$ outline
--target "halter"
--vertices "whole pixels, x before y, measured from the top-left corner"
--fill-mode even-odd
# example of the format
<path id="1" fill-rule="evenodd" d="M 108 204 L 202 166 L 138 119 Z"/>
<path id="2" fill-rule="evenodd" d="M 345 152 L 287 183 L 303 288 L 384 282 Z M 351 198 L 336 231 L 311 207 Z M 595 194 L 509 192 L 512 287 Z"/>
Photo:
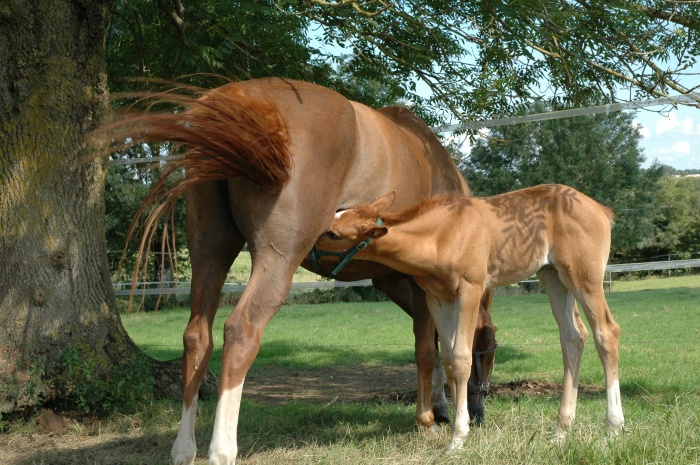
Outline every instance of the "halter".
<path id="1" fill-rule="evenodd" d="M 322 257 L 325 256 L 331 256 L 340 257 L 340 261 L 328 276 L 329 278 L 334 279 L 337 275 L 357 253 L 367 247 L 371 242 L 373 238 L 369 237 L 367 239 L 359 243 L 350 249 L 338 252 L 324 251 L 317 249 L 315 245 L 312 248 L 309 255 L 314 271 L 320 274 L 321 272 L 319 264 Z M 376 226 L 381 226 L 383 222 L 381 218 L 377 218 Z"/>
<path id="2" fill-rule="evenodd" d="M 473 359 L 476 366 L 477 374 L 477 378 L 478 384 L 472 386 L 470 379 L 468 382 L 468 394 L 474 394 L 487 393 L 489 388 L 489 381 L 493 367 L 492 365 L 490 373 L 485 381 L 484 378 L 481 365 L 481 361 L 480 356 L 485 354 L 497 352 L 498 344 L 497 342 L 494 347 L 485 351 L 473 352 Z"/>

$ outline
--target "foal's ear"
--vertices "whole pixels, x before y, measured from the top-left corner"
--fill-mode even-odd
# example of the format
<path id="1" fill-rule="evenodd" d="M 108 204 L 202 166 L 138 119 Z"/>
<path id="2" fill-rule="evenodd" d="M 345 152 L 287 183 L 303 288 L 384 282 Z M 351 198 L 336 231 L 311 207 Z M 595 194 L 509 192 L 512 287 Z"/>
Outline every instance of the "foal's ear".
<path id="1" fill-rule="evenodd" d="M 378 212 L 382 213 L 393 205 L 396 199 L 396 191 L 394 190 L 378 199 L 371 204 L 371 207 Z"/>
<path id="2" fill-rule="evenodd" d="M 379 238 L 387 234 L 388 230 L 388 228 L 383 226 L 376 226 L 371 228 L 366 232 L 367 237 L 370 237 L 374 239 Z"/>

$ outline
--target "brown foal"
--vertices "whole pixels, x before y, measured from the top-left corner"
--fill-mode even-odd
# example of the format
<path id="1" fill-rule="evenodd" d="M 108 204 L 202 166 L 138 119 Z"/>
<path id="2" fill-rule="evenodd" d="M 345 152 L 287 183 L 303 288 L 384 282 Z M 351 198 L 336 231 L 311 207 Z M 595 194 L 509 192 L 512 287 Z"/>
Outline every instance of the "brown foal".
<path id="1" fill-rule="evenodd" d="M 452 390 L 455 415 L 450 448 L 460 448 L 469 430 L 467 406 L 468 386 L 472 361 L 472 342 L 478 319 L 479 302 L 486 289 L 518 282 L 536 273 L 546 290 L 559 328 L 564 361 L 564 389 L 559 415 L 559 435 L 563 435 L 574 421 L 581 356 L 588 333 L 578 314 L 576 300 L 581 305 L 593 332 L 597 351 L 604 367 L 607 391 L 607 425 L 612 432 L 619 432 L 623 425 L 618 372 L 618 349 L 620 330 L 610 312 L 604 295 L 603 280 L 610 247 L 613 212 L 575 189 L 561 185 L 543 185 L 486 198 L 467 198 L 455 195 L 439 196 L 395 214 L 386 212 L 396 199 L 394 191 L 372 203 L 354 207 L 338 214 L 327 232 L 318 238 L 317 247 L 326 250 L 342 250 L 369 239 L 369 243 L 355 258 L 380 262 L 412 277 L 426 293 L 429 308 L 442 342 L 442 357 Z"/>

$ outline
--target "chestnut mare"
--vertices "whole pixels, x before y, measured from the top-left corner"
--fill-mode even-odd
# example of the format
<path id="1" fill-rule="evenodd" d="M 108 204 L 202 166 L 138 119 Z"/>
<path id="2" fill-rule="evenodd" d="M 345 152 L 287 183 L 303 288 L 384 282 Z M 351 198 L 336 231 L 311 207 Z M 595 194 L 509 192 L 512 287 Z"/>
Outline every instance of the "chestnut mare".
<path id="1" fill-rule="evenodd" d="M 192 268 L 191 317 L 184 334 L 183 362 L 184 402 L 181 426 L 171 453 L 175 465 L 192 464 L 196 453 L 194 430 L 198 392 L 212 354 L 212 325 L 227 272 L 246 241 L 252 257 L 252 270 L 248 285 L 225 324 L 220 388 L 209 458 L 211 464 L 234 464 L 237 453 L 237 426 L 244 378 L 259 350 L 262 331 L 286 299 L 296 267 L 314 268 L 307 257 L 318 236 L 328 229 L 337 211 L 376 199 L 382 193 L 395 189 L 403 194 L 395 209 L 404 209 L 436 194 L 453 192 L 469 196 L 470 190 L 451 158 L 425 124 L 406 109 L 395 107 L 373 110 L 318 85 L 274 78 L 234 83 L 207 92 L 200 98 L 164 94 L 161 100 L 189 107 L 180 113 L 136 113 L 108 126 L 118 131 L 114 138 L 134 142 L 172 141 L 184 149 L 184 156 L 169 163 L 143 203 L 154 207 L 146 220 L 142 248 L 159 217 L 168 213 L 178 195 L 186 193 L 187 239 Z M 435 406 L 439 415 L 448 416 L 441 378 L 432 375 L 436 360 L 435 327 L 427 307 L 425 293 L 411 278 L 376 262 L 352 261 L 336 277 L 341 280 L 373 279 L 373 284 L 413 317 L 418 385 L 416 418 L 420 428 L 432 428 L 436 419 L 431 404 L 432 378 L 437 378 Z M 474 412 L 477 422 L 483 413 L 483 393 L 475 393 Z M 483 308 L 485 335 L 495 345 L 487 307 Z M 338 261 L 325 259 L 320 263 L 320 272 L 327 275 Z M 165 182 L 170 174 L 185 171 L 186 175 L 170 185 Z M 491 362 L 484 361 L 485 373 L 476 374 L 487 382 Z M 491 293 L 483 295 L 484 305 L 490 305 Z M 494 357 L 489 351 L 483 359 Z"/>
<path id="2" fill-rule="evenodd" d="M 597 351 L 604 367 L 607 391 L 607 425 L 612 432 L 619 432 L 623 425 L 618 372 L 618 347 L 620 331 L 610 312 L 604 295 L 603 280 L 610 247 L 613 211 L 572 188 L 561 185 L 543 185 L 487 198 L 468 198 L 452 195 L 440 196 L 395 214 L 387 212 L 397 196 L 393 192 L 370 204 L 358 206 L 337 215 L 327 233 L 318 238 L 317 246 L 327 250 L 345 249 L 361 241 L 370 242 L 356 257 L 381 263 L 413 277 L 427 295 L 428 305 L 441 339 L 443 362 L 451 385 L 455 415 L 450 448 L 460 448 L 469 430 L 467 411 L 467 382 L 471 368 L 471 344 L 478 318 L 480 299 L 486 289 L 518 282 L 536 273 L 548 293 L 552 309 L 559 327 L 564 363 L 564 389 L 558 420 L 560 437 L 571 425 L 575 416 L 579 371 L 582 352 L 588 333 L 579 316 L 575 301 L 582 306 L 593 333 Z"/>

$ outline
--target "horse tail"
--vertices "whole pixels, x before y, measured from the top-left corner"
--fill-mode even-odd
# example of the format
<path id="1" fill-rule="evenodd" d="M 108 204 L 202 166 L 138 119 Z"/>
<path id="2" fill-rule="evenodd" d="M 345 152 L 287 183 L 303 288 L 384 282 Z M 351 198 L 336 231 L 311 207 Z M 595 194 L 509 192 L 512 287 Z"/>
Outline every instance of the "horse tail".
<path id="1" fill-rule="evenodd" d="M 148 260 L 142 260 L 149 252 L 161 219 L 171 217 L 171 222 L 166 221 L 163 229 L 161 251 L 175 249 L 172 218 L 177 199 L 195 185 L 216 181 L 222 181 L 238 176 L 246 178 L 272 193 L 278 192 L 287 182 L 291 175 L 292 161 L 286 124 L 275 106 L 270 102 L 248 96 L 227 85 L 207 92 L 200 98 L 174 93 L 146 94 L 130 94 L 144 100 L 154 100 L 158 103 L 186 110 L 166 113 L 160 112 L 130 112 L 120 119 L 102 127 L 100 133 L 110 133 L 112 140 L 127 141 L 112 148 L 112 152 L 141 143 L 173 142 L 175 155 L 168 161 L 157 181 L 153 184 L 138 210 L 127 235 L 127 245 L 139 225 L 142 231 L 132 282 L 134 290 L 140 268 L 145 276 Z M 130 308 L 133 298 L 133 290 L 129 302 Z"/>
<path id="2" fill-rule="evenodd" d="M 133 145 L 152 142 L 171 142 L 175 144 L 175 152 L 183 152 L 178 158 L 168 162 L 168 174 L 185 168 L 187 176 L 177 183 L 176 193 L 181 194 L 193 185 L 214 180 L 224 180 L 232 177 L 243 176 L 269 191 L 277 191 L 289 180 L 292 162 L 291 154 L 288 146 L 289 138 L 285 122 L 273 104 L 262 99 L 249 96 L 228 86 L 207 91 L 201 98 L 170 93 L 152 94 L 131 94 L 142 98 L 155 99 L 156 103 L 188 108 L 187 110 L 164 113 L 148 112 L 126 113 L 125 117 L 106 126 L 101 132 L 117 129 L 112 135 L 112 140 L 127 140 L 127 143 L 113 147 L 112 152 Z"/>

